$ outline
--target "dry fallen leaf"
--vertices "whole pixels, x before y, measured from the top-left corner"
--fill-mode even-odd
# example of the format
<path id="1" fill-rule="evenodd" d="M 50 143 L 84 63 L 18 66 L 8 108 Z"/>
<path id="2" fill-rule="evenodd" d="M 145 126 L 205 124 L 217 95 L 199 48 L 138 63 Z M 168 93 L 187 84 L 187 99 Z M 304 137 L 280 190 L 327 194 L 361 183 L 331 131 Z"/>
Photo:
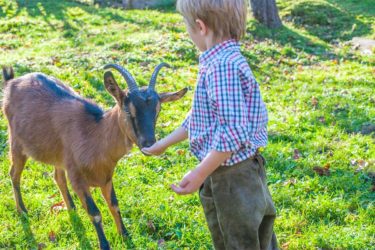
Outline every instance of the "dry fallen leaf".
<path id="1" fill-rule="evenodd" d="M 314 108 L 316 108 L 318 104 L 318 99 L 317 98 L 313 96 L 311 100 L 311 103 Z"/>
<path id="2" fill-rule="evenodd" d="M 317 166 L 313 167 L 314 172 L 315 172 L 320 176 L 329 176 L 330 174 L 330 172 L 329 167 L 330 169 L 330 164 L 328 163 L 323 167 L 321 167 Z"/>
<path id="3" fill-rule="evenodd" d="M 60 58 L 56 56 L 52 56 L 51 59 L 53 65 L 57 65 L 57 66 L 61 64 L 60 62 Z"/>
<path id="4" fill-rule="evenodd" d="M 329 170 L 330 166 L 330 163 L 326 163 L 323 167 L 325 170 Z"/>
<path id="5" fill-rule="evenodd" d="M 300 159 L 302 155 L 301 154 L 298 149 L 294 149 L 293 159 L 296 160 Z"/>
<path id="6" fill-rule="evenodd" d="M 42 250 L 42 249 L 46 248 L 46 244 L 42 243 L 39 243 L 38 246 L 38 250 Z"/>
<path id="7" fill-rule="evenodd" d="M 57 193 L 54 194 L 48 197 L 50 199 L 51 199 L 57 196 L 59 194 Z"/>
<path id="8" fill-rule="evenodd" d="M 318 118 L 319 121 L 324 124 L 326 123 L 325 117 L 322 116 Z"/>
<path id="9" fill-rule="evenodd" d="M 180 155 L 184 155 L 185 154 L 185 150 L 181 149 L 179 149 L 178 151 L 177 149 L 177 154 Z"/>
<path id="10" fill-rule="evenodd" d="M 356 173 L 360 172 L 368 166 L 369 164 L 368 162 L 362 159 L 358 159 L 360 160 L 351 160 L 350 163 L 353 167 L 356 167 L 357 165 L 357 169 L 355 171 Z"/>
<path id="11" fill-rule="evenodd" d="M 285 250 L 289 249 L 289 242 L 285 242 L 287 243 L 282 244 L 282 249 L 286 249 Z"/>
<path id="12" fill-rule="evenodd" d="M 150 219 L 147 223 L 147 227 L 152 231 L 155 232 L 156 231 L 156 227 L 155 226 L 151 220 Z"/>
<path id="13" fill-rule="evenodd" d="M 368 166 L 368 162 L 365 161 L 361 159 L 357 161 L 358 165 L 363 168 L 367 167 Z"/>
<path id="14" fill-rule="evenodd" d="M 294 178 L 292 178 L 288 180 L 283 183 L 284 186 L 291 185 L 292 185 L 296 184 L 297 180 Z"/>
<path id="15" fill-rule="evenodd" d="M 65 209 L 65 205 L 64 201 L 60 201 L 60 202 L 53 204 L 50 209 L 51 212 L 55 212 L 57 213 L 62 210 Z"/>
<path id="16" fill-rule="evenodd" d="M 159 239 L 158 241 L 158 245 L 159 247 L 163 247 L 165 244 L 165 240 L 163 239 Z"/>
<path id="17" fill-rule="evenodd" d="M 54 231 L 50 231 L 48 235 L 48 237 L 51 242 L 56 242 L 56 236 Z"/>

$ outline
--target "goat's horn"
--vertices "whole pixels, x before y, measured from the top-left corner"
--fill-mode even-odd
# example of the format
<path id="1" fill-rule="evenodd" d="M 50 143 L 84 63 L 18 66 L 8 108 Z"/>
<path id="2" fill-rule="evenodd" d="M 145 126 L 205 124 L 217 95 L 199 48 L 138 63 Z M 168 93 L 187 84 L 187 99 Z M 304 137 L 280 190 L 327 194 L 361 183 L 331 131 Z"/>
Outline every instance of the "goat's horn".
<path id="1" fill-rule="evenodd" d="M 161 69 L 161 68 L 166 67 L 170 68 L 171 66 L 169 64 L 165 63 L 162 63 L 158 65 L 155 69 L 152 75 L 149 86 L 148 88 L 153 90 L 155 89 L 156 81 L 158 74 Z"/>
<path id="2" fill-rule="evenodd" d="M 108 64 L 104 66 L 104 69 L 107 69 L 112 68 L 117 70 L 118 71 L 119 71 L 126 81 L 130 92 L 138 91 L 139 89 L 134 78 L 132 76 L 129 71 L 125 69 L 121 66 L 116 64 Z"/>

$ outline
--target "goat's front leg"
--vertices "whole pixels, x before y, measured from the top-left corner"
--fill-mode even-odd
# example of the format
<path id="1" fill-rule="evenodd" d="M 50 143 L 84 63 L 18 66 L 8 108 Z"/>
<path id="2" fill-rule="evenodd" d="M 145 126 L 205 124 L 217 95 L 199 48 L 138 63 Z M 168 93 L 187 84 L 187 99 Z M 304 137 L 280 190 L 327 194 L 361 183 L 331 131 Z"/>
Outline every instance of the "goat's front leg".
<path id="1" fill-rule="evenodd" d="M 104 232 L 102 224 L 102 218 L 101 214 L 92 197 L 90 192 L 89 187 L 85 182 L 84 184 L 84 178 L 79 177 L 75 176 L 68 172 L 68 175 L 71 182 L 73 188 L 79 197 L 81 201 L 83 206 L 86 210 L 89 215 L 92 222 L 96 230 L 99 239 L 100 249 L 106 250 L 110 248 L 109 243 L 106 238 Z"/>
<path id="2" fill-rule="evenodd" d="M 118 203 L 112 181 L 111 179 L 105 186 L 101 187 L 101 190 L 104 197 L 109 207 L 115 221 L 117 228 L 118 233 L 124 237 L 126 237 L 125 238 L 129 236 L 129 234 L 124 225 L 122 219 L 119 207 L 118 208 Z"/>
<path id="3" fill-rule="evenodd" d="M 54 175 L 55 181 L 58 186 L 60 190 L 60 192 L 63 197 L 65 203 L 68 209 L 68 210 L 75 209 L 75 206 L 72 198 L 70 194 L 68 189 L 66 180 L 65 171 L 60 169 L 57 169 L 56 167 Z"/>

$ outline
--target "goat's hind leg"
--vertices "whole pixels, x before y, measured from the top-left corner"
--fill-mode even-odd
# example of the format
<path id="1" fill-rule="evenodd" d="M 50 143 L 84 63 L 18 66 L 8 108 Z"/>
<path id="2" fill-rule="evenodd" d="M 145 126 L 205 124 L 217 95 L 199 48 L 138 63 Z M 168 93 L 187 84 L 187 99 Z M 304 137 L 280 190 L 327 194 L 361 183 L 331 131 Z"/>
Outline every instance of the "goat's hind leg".
<path id="1" fill-rule="evenodd" d="M 24 205 L 20 189 L 20 184 L 21 176 L 23 169 L 24 169 L 27 158 L 22 152 L 22 148 L 19 146 L 13 141 L 12 140 L 10 147 L 10 153 L 12 165 L 9 174 L 11 178 L 16 205 L 18 212 L 23 213 L 21 212 L 27 213 L 27 210 Z"/>
<path id="2" fill-rule="evenodd" d="M 65 173 L 65 171 L 61 169 L 55 168 L 54 177 L 56 183 L 59 188 L 60 191 L 68 210 L 74 209 L 76 208 L 72 198 L 70 194 L 68 189 L 67 184 Z"/>

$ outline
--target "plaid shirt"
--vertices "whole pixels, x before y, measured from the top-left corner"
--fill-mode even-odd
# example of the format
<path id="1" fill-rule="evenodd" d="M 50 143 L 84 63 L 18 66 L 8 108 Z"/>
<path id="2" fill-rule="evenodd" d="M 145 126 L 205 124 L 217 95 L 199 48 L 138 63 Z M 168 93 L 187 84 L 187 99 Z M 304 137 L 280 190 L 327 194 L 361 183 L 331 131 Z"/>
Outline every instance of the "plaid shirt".
<path id="1" fill-rule="evenodd" d="M 267 127 L 268 117 L 266 107 L 262 100 L 259 87 L 246 60 L 241 54 L 239 44 L 234 40 L 230 40 L 216 45 L 203 53 L 199 59 L 199 73 L 192 108 L 182 125 L 188 132 L 191 151 L 201 162 L 211 150 L 216 150 L 222 152 L 233 152 L 230 158 L 221 165 L 230 166 L 242 161 L 254 155 L 257 149 L 267 144 Z"/>

